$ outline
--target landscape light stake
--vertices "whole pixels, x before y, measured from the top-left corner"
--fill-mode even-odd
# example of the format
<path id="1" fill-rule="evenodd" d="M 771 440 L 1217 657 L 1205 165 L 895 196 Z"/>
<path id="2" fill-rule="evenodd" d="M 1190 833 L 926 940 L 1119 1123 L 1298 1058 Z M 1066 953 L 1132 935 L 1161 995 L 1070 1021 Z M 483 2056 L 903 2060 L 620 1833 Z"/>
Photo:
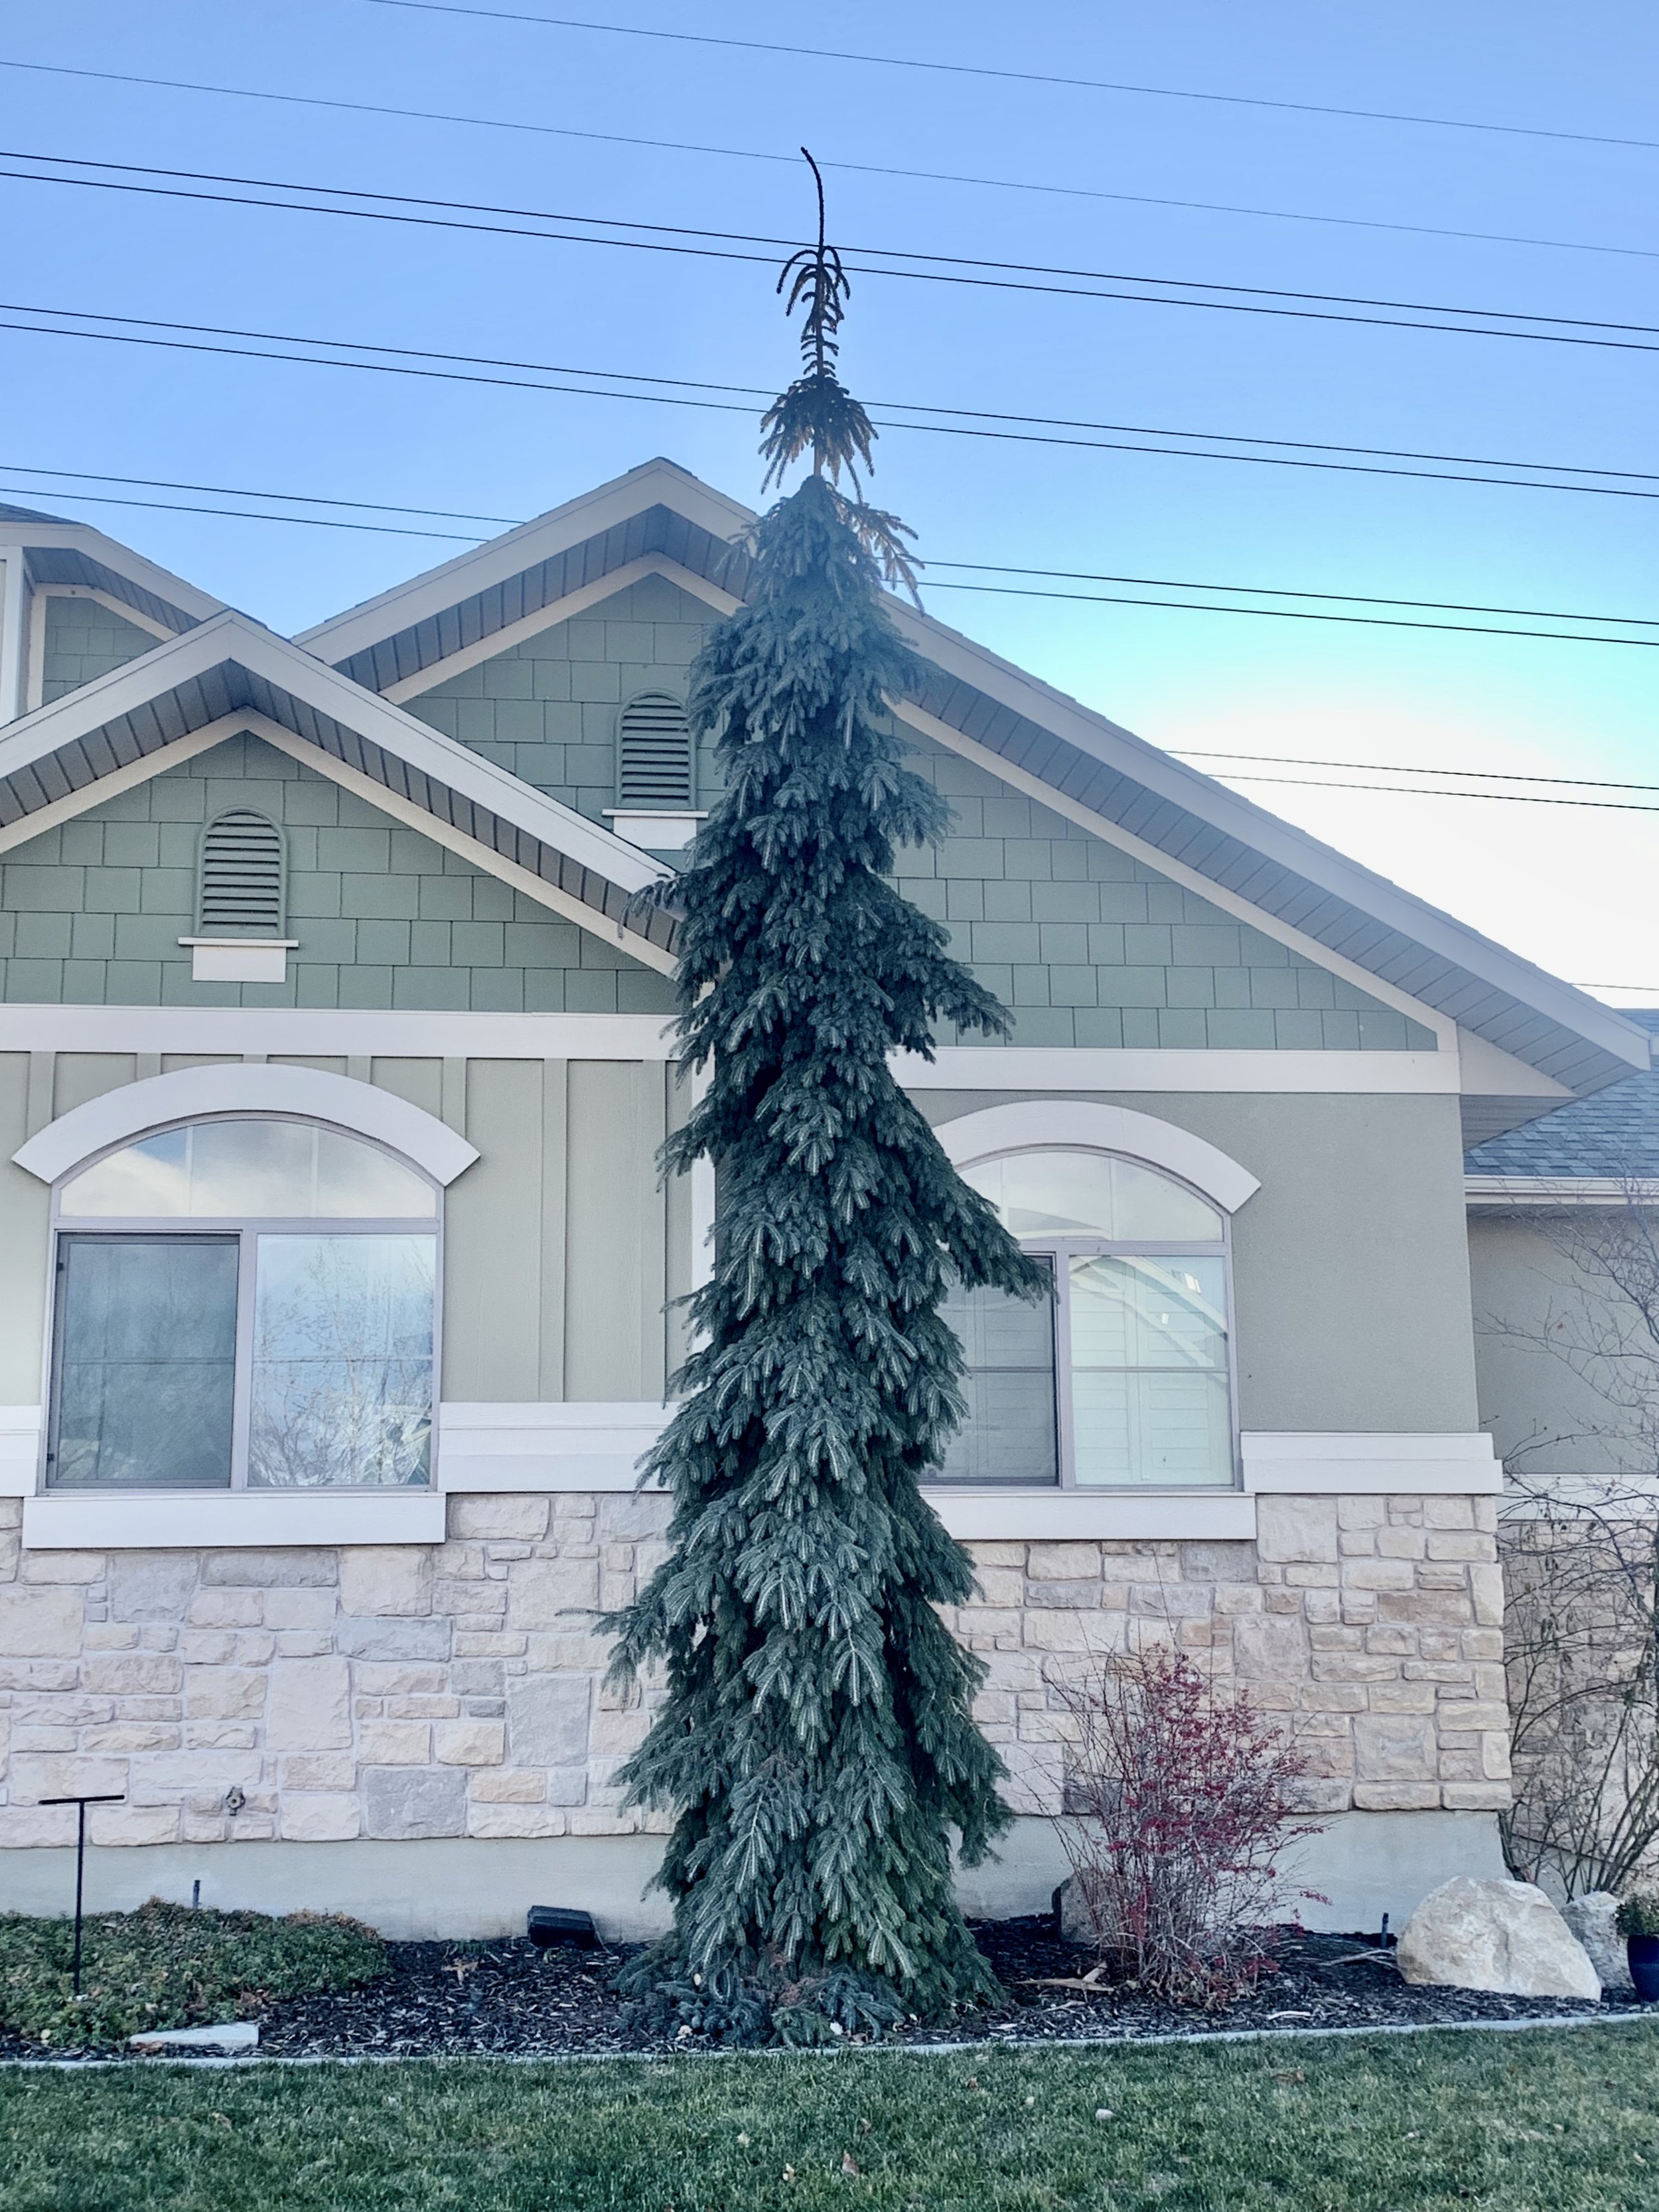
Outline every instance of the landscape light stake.
<path id="1" fill-rule="evenodd" d="M 77 1997 L 81 1993 L 82 1980 L 84 1856 L 86 1843 L 86 1808 L 88 1804 L 124 1802 L 122 1793 L 101 1795 L 53 1797 L 39 1801 L 42 1806 L 75 1804 L 77 1808 L 77 1826 L 76 1889 L 72 1970 L 72 1989 Z"/>

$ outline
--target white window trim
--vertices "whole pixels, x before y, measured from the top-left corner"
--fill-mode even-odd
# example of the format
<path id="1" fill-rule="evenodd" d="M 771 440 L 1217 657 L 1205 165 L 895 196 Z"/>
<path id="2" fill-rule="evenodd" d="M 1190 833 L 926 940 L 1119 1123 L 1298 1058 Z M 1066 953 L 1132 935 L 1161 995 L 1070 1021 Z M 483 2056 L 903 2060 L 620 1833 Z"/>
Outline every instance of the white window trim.
<path id="1" fill-rule="evenodd" d="M 1177 1126 L 1133 1109 L 1075 1099 L 1045 1099 L 985 1108 L 939 1125 L 933 1132 L 953 1165 L 962 1170 L 1000 1154 L 1044 1148 L 1065 1147 L 1115 1153 L 1147 1163 L 1190 1184 L 1229 1215 L 1236 1213 L 1261 1187 L 1260 1179 L 1212 1144 Z"/>
<path id="2" fill-rule="evenodd" d="M 229 1063 L 163 1073 L 118 1086 L 50 1121 L 12 1155 L 15 1163 L 44 1182 L 55 1183 L 86 1160 L 117 1144 L 182 1121 L 228 1114 L 271 1113 L 327 1124 L 356 1133 L 400 1153 L 445 1188 L 480 1157 L 477 1149 L 445 1123 L 388 1091 L 326 1072 L 264 1063 Z"/>

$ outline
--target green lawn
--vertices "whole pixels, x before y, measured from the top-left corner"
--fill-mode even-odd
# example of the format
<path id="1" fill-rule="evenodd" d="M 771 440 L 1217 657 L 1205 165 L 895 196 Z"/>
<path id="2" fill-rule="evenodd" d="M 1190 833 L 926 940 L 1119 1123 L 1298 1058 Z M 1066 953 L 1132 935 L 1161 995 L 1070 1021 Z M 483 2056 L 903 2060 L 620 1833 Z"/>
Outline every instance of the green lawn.
<path id="1" fill-rule="evenodd" d="M 549 2067 L 448 2065 L 0 2075 L 0 2207 L 8 2212 L 749 2212 L 749 2208 L 878 2208 L 885 2212 L 1045 2212 L 1053 2206 L 1168 2212 L 1431 2212 L 1451 2206 L 1534 2212 L 1630 2212 L 1659 2206 L 1659 2024 L 1583 2031 L 1168 2048 L 1111 2054 L 974 2052 L 941 2061 L 876 2053 Z"/>

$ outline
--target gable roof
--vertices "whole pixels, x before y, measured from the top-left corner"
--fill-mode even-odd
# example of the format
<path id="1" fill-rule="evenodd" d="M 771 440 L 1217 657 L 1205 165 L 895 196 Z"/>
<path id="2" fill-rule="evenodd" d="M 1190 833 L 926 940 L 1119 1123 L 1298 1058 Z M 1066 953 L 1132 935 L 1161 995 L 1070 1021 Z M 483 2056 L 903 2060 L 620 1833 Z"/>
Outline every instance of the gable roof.
<path id="1" fill-rule="evenodd" d="M 1220 893 L 1230 893 L 1574 1092 L 1592 1092 L 1648 1064 L 1648 1039 L 1632 1021 L 896 598 L 892 617 L 927 665 L 921 690 L 895 708 L 913 726 L 933 732 L 997 772 L 1040 786 L 1052 804 L 1115 829 Z M 726 605 L 744 594 L 750 561 L 742 542 L 756 517 L 672 463 L 660 458 L 303 634 L 300 642 L 364 686 L 406 696 L 447 659 L 544 611 L 556 621 L 562 605 L 649 558 Z"/>
<path id="2" fill-rule="evenodd" d="M 0 506 L 0 559 L 18 553 L 31 585 L 78 585 L 101 591 L 170 632 L 179 634 L 221 611 L 223 604 L 89 525 L 17 507 Z"/>
<path id="3" fill-rule="evenodd" d="M 662 972 L 672 968 L 673 916 L 660 908 L 637 907 L 635 896 L 671 872 L 619 837 L 449 738 L 241 614 L 226 609 L 0 732 L 0 850 L 240 728 L 251 728 L 518 885 Z"/>
<path id="4" fill-rule="evenodd" d="M 1601 1182 L 1632 1176 L 1659 1181 L 1659 1068 L 1629 1077 L 1593 1096 L 1570 1101 L 1528 1124 L 1472 1148 L 1465 1157 L 1472 1189 L 1492 1188 L 1495 1179 L 1507 1184 L 1543 1178 L 1553 1183 L 1588 1181 Z M 1659 1035 L 1659 1009 L 1632 1009 L 1627 1018 L 1650 1033 Z"/>

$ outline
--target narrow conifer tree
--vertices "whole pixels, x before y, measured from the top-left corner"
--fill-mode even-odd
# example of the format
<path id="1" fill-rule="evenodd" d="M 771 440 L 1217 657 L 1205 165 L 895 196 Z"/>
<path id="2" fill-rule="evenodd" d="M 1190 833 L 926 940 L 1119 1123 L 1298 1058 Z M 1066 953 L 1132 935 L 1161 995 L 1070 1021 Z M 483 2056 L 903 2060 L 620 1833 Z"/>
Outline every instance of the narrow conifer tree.
<path id="1" fill-rule="evenodd" d="M 970 1716 L 983 1664 L 957 1644 L 934 1608 L 968 1597 L 972 1566 L 918 1490 L 963 1413 L 961 1346 L 939 1310 L 952 1281 L 1041 1297 L 1048 1281 L 960 1178 L 890 1070 L 894 1052 L 928 1054 L 935 1023 L 1002 1034 L 1005 1011 L 945 951 L 945 933 L 890 885 L 896 848 L 941 839 L 948 810 L 903 757 L 885 702 L 910 687 L 915 664 L 881 602 L 882 576 L 915 586 L 899 523 L 861 500 L 855 468 L 868 465 L 873 431 L 833 365 L 846 279 L 823 237 L 821 184 L 819 241 L 785 269 L 790 307 L 805 301 L 805 370 L 764 421 L 769 485 L 808 453 L 812 471 L 757 526 L 748 603 L 716 629 L 692 672 L 691 723 L 715 741 L 727 782 L 672 892 L 684 918 L 678 981 L 684 1056 L 713 1071 L 708 1091 L 664 1154 L 672 1172 L 709 1157 L 720 1177 L 714 1276 L 690 1309 L 699 1344 L 676 1382 L 682 1401 L 651 1462 L 674 1498 L 670 1556 L 632 1607 L 614 1619 L 618 1679 L 663 1662 L 667 1697 L 623 1776 L 630 1802 L 677 1815 L 659 1881 L 675 1904 L 672 1932 L 634 1964 L 624 1985 L 678 2000 L 684 2017 L 731 2034 L 789 2034 L 945 2010 L 995 1990 L 952 1897 L 951 1841 L 972 1863 L 1006 1824 L 999 1759 Z"/>

